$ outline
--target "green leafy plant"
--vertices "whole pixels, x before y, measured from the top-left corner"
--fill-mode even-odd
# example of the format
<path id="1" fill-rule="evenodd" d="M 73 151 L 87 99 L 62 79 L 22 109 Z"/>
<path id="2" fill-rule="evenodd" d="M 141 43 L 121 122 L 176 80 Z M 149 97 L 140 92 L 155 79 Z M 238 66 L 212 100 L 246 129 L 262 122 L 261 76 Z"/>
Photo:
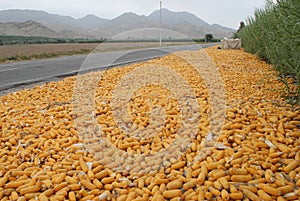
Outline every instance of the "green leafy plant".
<path id="1" fill-rule="evenodd" d="M 236 34 L 242 41 L 245 51 L 255 54 L 269 63 L 274 65 L 274 68 L 278 71 L 279 78 L 285 85 L 283 92 L 289 103 L 300 106 L 300 12 L 299 14 L 300 6 L 300 0 L 282 0 L 275 3 L 272 1 L 267 1 L 264 9 L 257 9 L 255 12 L 254 17 L 249 17 L 246 22 L 246 26 L 237 33 Z"/>

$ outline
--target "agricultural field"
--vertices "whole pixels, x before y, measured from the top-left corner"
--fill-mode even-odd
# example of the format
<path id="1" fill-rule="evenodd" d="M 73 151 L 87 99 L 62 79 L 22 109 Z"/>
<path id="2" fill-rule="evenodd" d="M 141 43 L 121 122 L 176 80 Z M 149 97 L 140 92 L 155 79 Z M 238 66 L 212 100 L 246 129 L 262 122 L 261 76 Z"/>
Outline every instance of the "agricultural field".
<path id="1" fill-rule="evenodd" d="M 0 62 L 7 62 L 28 60 L 35 59 L 51 58 L 61 56 L 73 55 L 78 54 L 87 54 L 91 52 L 96 48 L 95 52 L 96 51 L 108 51 L 127 50 L 132 49 L 145 48 L 158 47 L 158 42 L 147 42 L 143 43 L 141 42 L 131 43 L 123 42 L 119 43 L 115 43 L 109 42 L 111 43 L 72 43 L 66 44 L 68 43 L 58 44 L 36 44 L 14 45 L 0 46 Z M 186 44 L 189 42 L 165 42 L 163 46 L 174 45 Z"/>
<path id="2" fill-rule="evenodd" d="M 42 36 L 31 36 L 13 35 L 0 35 L 0 45 L 15 45 L 20 44 L 18 45 L 25 44 L 53 44 L 72 43 L 101 43 L 105 40 L 103 39 L 94 39 L 84 38 L 86 39 L 80 38 L 53 38 Z"/>
<path id="3" fill-rule="evenodd" d="M 53 57 L 63 55 L 67 55 L 87 53 L 91 52 L 91 51 L 99 45 L 98 43 L 89 43 L 87 44 L 38 44 L 22 45 L 18 45 L 0 46 L 0 61 L 4 62 L 11 61 L 17 61 L 34 59 L 43 58 Z"/>
<path id="4" fill-rule="evenodd" d="M 0 129 L 1 133 L 0 166 L 0 199 L 5 200 L 137 200 L 293 200 L 300 200 L 300 111 L 287 104 L 280 94 L 284 84 L 277 79 L 277 73 L 272 66 L 252 55 L 241 50 L 218 50 L 216 46 L 205 50 L 181 52 L 145 62 L 118 68 L 113 68 L 105 71 L 95 85 L 95 94 L 91 94 L 79 84 L 93 83 L 102 71 L 66 78 L 61 81 L 47 83 L 0 97 Z M 119 124 L 113 111 L 121 107 L 121 104 L 114 105 L 114 91 L 120 87 L 118 83 L 127 77 L 130 84 L 130 72 L 142 70 L 150 66 L 163 66 L 181 76 L 191 88 L 191 92 L 195 98 L 199 111 L 189 104 L 192 114 L 188 119 L 191 123 L 183 124 L 184 109 L 175 93 L 157 84 L 149 85 L 137 89 L 130 98 L 127 109 L 130 115 L 129 119 L 124 120 L 131 133 L 126 133 Z M 162 125 L 161 130 L 152 129 L 151 135 L 138 138 L 138 133 L 151 124 L 149 112 L 156 106 L 164 109 L 166 120 Z M 208 55 L 221 76 L 212 78 L 208 85 L 205 74 L 198 73 L 183 57 L 205 64 Z M 215 85 L 221 77 L 224 96 L 210 91 L 210 87 Z M 182 129 L 190 132 L 192 125 L 196 125 L 196 134 L 192 138 L 185 132 L 186 137 L 176 134 Z M 181 136 L 190 143 L 185 150 L 181 147 L 184 142 L 174 143 Z M 176 156 L 167 157 L 167 152 L 159 152 L 168 149 Z M 177 96 L 187 96 L 186 92 L 179 90 Z M 74 101 L 75 95 L 83 97 L 82 101 Z M 217 98 L 220 104 L 214 107 L 212 101 Z M 88 107 L 91 102 L 89 98 L 93 98 L 92 109 Z M 124 96 L 125 91 L 121 91 L 118 97 Z M 174 80 L 170 80 L 170 85 L 175 85 Z M 198 119 L 192 116 L 199 113 Z M 109 149 L 111 143 L 115 149 Z M 148 78 L 141 73 L 141 78 Z M 81 90 L 76 90 L 77 84 Z M 94 127 L 95 123 L 101 127 Z"/>

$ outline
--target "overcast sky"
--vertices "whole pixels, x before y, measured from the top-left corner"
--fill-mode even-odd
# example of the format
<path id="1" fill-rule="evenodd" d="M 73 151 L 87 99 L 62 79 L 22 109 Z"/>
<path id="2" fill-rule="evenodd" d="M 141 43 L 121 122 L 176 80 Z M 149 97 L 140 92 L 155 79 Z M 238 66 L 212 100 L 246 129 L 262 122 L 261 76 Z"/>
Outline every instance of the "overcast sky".
<path id="1" fill-rule="evenodd" d="M 148 15 L 155 10 L 159 9 L 159 0 L 0 0 L 0 10 L 11 9 L 28 9 L 43 10 L 52 13 L 71 16 L 75 18 L 79 18 L 84 16 L 87 14 L 94 14 L 100 17 L 108 19 L 112 19 L 126 12 L 134 12 L 140 15 Z M 254 12 L 255 8 L 262 8 L 264 4 L 265 0 L 163 0 L 163 7 L 173 11 L 187 11 L 193 13 L 210 24 L 218 24 L 236 29 L 237 29 L 241 20 L 245 20 L 248 16 L 252 16 Z"/>

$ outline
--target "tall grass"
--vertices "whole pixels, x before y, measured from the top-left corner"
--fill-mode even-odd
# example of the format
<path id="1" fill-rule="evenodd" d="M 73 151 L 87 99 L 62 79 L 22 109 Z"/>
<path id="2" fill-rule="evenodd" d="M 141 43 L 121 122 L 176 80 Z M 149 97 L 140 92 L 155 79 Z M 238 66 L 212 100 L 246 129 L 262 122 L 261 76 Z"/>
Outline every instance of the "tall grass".
<path id="1" fill-rule="evenodd" d="M 271 1 L 267 1 L 264 9 L 257 9 L 255 12 L 254 17 L 249 17 L 246 22 L 246 26 L 239 32 L 237 34 L 242 40 L 243 46 L 246 51 L 257 55 L 263 59 L 274 65 L 275 69 L 279 72 L 279 79 L 285 83 L 285 88 L 283 89 L 283 93 L 291 105 L 300 105 L 300 0 L 277 0 L 277 4 Z"/>

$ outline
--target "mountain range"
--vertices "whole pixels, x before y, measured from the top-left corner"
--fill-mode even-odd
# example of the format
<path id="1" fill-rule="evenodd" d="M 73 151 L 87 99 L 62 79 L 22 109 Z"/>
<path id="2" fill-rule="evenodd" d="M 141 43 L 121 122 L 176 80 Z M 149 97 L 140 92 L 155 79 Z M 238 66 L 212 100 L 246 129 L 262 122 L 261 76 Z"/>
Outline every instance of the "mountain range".
<path id="1" fill-rule="evenodd" d="M 148 16 L 135 14 L 131 12 L 125 13 L 111 20 L 106 19 L 93 15 L 89 14 L 82 18 L 75 19 L 69 16 L 48 13 L 44 11 L 34 10 L 28 10 L 13 9 L 9 10 L 0 10 L 0 35 L 19 35 L 42 36 L 56 37 L 79 38 L 110 38 L 121 33 L 127 32 L 123 37 L 130 38 L 142 38 L 148 30 L 156 30 L 153 32 L 158 33 L 156 28 L 160 28 L 160 11 L 156 10 Z M 231 37 L 236 30 L 215 24 L 211 25 L 190 12 L 175 12 L 167 9 L 162 9 L 162 27 L 170 31 L 163 31 L 163 37 L 173 38 L 185 36 L 189 38 L 203 38 L 208 33 L 213 34 L 214 38 Z M 139 29 L 142 31 L 130 31 Z"/>

